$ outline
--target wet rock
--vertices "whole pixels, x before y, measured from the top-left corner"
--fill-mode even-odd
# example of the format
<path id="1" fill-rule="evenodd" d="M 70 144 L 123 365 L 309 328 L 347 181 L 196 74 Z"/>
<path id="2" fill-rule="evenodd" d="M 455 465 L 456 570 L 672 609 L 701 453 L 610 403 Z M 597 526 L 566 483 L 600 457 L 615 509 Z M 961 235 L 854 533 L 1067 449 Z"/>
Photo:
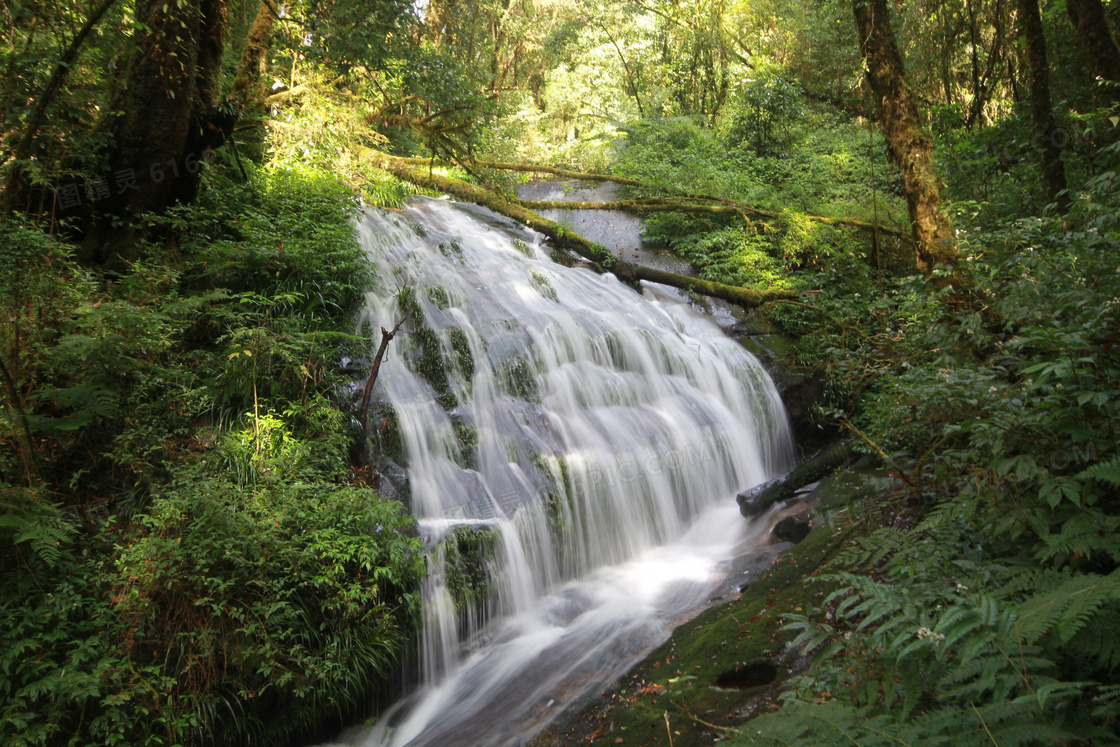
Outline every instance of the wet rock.
<path id="1" fill-rule="evenodd" d="M 409 475 L 406 469 L 391 459 L 383 457 L 376 464 L 379 477 L 379 493 L 385 499 L 399 501 L 407 505 L 411 496 Z"/>
<path id="2" fill-rule="evenodd" d="M 786 542 L 799 543 L 811 532 L 812 526 L 810 522 L 792 517 L 787 517 L 776 524 L 772 530 L 772 534 L 779 539 Z"/>

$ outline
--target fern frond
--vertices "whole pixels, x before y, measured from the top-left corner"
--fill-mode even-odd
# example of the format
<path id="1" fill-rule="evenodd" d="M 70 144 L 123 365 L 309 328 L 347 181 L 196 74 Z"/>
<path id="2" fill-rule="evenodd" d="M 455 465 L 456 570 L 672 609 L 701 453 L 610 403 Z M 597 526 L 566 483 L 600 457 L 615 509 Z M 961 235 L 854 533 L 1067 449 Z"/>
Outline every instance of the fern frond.
<path id="1" fill-rule="evenodd" d="M 58 563 L 62 555 L 63 547 L 77 531 L 62 515 L 54 504 L 36 505 L 25 505 L 0 502 L 0 509 L 5 510 L 0 516 L 0 536 L 8 529 L 12 535 L 12 542 L 16 544 L 26 543 L 47 565 L 52 567 Z"/>
<path id="2" fill-rule="evenodd" d="M 1095 464 L 1078 473 L 1075 478 L 1081 480 L 1094 479 L 1100 481 L 1109 483 L 1115 486 L 1120 486 L 1120 455 L 1116 455 L 1113 459 Z"/>
<path id="3" fill-rule="evenodd" d="M 1028 644 L 1037 642 L 1043 635 L 1052 631 L 1057 632 L 1063 644 L 1067 643 L 1093 619 L 1105 604 L 1112 600 L 1120 598 L 1120 570 L 1107 576 L 1091 574 L 1077 575 L 1067 575 L 1063 582 L 1047 592 L 1028 599 L 1017 607 L 1017 631 L 1021 641 Z"/>
<path id="4" fill-rule="evenodd" d="M 838 553 L 834 561 L 829 564 L 831 568 L 850 570 L 861 570 L 873 568 L 879 565 L 891 555 L 914 542 L 912 535 L 894 528 L 884 528 L 857 539 L 848 547 Z"/>

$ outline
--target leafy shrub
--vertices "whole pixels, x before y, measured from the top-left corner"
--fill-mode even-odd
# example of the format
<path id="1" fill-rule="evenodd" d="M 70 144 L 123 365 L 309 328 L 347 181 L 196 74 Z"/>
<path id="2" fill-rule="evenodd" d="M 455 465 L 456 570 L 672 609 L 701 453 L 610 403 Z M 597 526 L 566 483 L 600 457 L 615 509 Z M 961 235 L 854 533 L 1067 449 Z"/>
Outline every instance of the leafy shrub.
<path id="1" fill-rule="evenodd" d="M 397 504 L 379 500 L 372 491 L 312 483 L 297 485 L 279 482 L 247 491 L 221 479 L 185 475 L 175 487 L 158 497 L 141 522 L 142 532 L 125 541 L 116 560 L 116 613 L 125 648 L 166 691 L 141 698 L 133 707 L 153 714 L 183 737 L 188 733 L 223 743 L 234 743 L 265 728 L 274 739 L 313 726 L 326 716 L 355 705 L 371 676 L 388 676 L 409 627 L 423 561 L 410 519 Z"/>
<path id="2" fill-rule="evenodd" d="M 339 406 L 337 361 L 358 342 L 350 332 L 353 310 L 372 277 L 353 230 L 355 201 L 337 178 L 311 169 L 255 172 L 253 188 L 211 168 L 200 203 L 151 218 L 150 257 L 113 276 L 78 266 L 68 245 L 10 221 L 0 225 L 0 360 L 5 366 L 4 406 L 0 458 L 0 638 L 0 740 L 7 744 L 193 744 L 281 740 L 354 707 L 379 675 L 386 676 L 412 634 L 415 590 L 423 568 L 411 521 L 368 489 L 352 487 L 350 416 Z"/>
<path id="3" fill-rule="evenodd" d="M 750 145 L 759 155 L 784 149 L 791 141 L 792 130 L 806 112 L 800 87 L 775 70 L 766 70 L 737 90 L 731 107 L 732 113 L 725 139 L 730 146 Z"/>

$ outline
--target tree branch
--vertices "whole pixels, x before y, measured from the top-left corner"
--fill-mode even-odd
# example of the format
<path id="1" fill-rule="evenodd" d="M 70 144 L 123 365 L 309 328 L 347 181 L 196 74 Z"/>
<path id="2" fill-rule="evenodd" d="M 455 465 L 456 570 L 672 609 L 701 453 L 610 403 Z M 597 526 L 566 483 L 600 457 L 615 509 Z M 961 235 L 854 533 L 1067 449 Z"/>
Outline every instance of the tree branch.
<path id="1" fill-rule="evenodd" d="M 388 345 L 403 324 L 405 319 L 401 318 L 390 332 L 383 327 L 381 329 L 382 337 L 381 342 L 373 363 L 370 376 L 364 388 L 363 398 L 359 409 L 358 418 L 363 434 L 367 432 L 368 410 L 373 389 L 379 373 L 379 369 Z"/>

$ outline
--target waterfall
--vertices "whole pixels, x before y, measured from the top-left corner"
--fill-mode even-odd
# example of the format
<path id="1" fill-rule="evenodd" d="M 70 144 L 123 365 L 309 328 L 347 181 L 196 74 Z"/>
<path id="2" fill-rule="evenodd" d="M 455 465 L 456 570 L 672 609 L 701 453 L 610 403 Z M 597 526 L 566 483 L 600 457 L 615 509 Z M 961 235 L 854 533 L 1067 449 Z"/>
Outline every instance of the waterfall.
<path id="1" fill-rule="evenodd" d="M 365 210 L 359 234 L 379 274 L 361 319 L 367 334 L 406 320 L 379 372 L 379 402 L 370 423 L 385 459 L 381 468 L 417 516 L 430 570 L 422 592 L 421 686 L 381 718 L 373 729 L 352 729 L 341 740 L 359 745 L 515 745 L 593 685 L 601 685 L 664 638 L 671 623 L 707 599 L 721 566 L 744 540 L 747 524 L 738 514 L 733 495 L 789 467 L 793 444 L 783 407 L 771 380 L 756 359 L 671 291 L 647 288 L 643 296 L 613 277 L 556 263 L 539 236 L 483 209 L 442 200 L 417 199 L 403 212 Z"/>

